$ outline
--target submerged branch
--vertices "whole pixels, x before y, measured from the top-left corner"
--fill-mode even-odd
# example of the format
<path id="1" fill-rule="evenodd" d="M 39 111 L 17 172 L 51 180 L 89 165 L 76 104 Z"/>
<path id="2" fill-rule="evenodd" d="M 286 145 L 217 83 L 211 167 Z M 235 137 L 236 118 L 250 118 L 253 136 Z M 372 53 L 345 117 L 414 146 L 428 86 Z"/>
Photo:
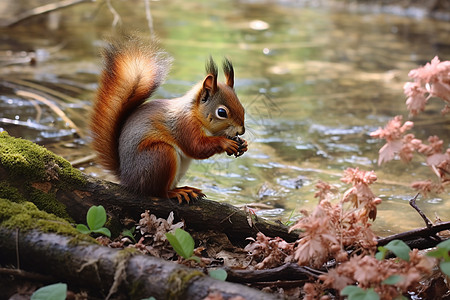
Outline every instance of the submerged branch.
<path id="1" fill-rule="evenodd" d="M 18 24 L 30 18 L 47 13 L 71 6 L 81 3 L 86 2 L 93 2 L 96 0 L 64 0 L 59 2 L 43 5 L 23 12 L 16 16 L 13 20 L 3 21 L 0 25 L 0 27 L 10 27 Z"/>

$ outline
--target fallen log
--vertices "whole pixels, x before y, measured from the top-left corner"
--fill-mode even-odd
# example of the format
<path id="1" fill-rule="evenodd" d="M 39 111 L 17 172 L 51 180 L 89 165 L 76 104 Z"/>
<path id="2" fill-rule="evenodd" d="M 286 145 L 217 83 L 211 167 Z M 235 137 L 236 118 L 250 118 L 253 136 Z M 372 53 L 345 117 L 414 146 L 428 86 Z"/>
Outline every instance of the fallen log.
<path id="1" fill-rule="evenodd" d="M 18 257 L 20 261 L 20 268 L 24 270 L 52 276 L 60 281 L 67 283 L 71 288 L 88 289 L 90 297 L 122 299 L 141 299 L 152 296 L 158 299 L 202 299 L 213 293 L 220 294 L 226 299 L 232 297 L 241 296 L 248 300 L 255 299 L 281 299 L 277 295 L 265 293 L 245 286 L 217 280 L 205 275 L 203 272 L 157 258 L 140 254 L 135 250 L 131 249 L 119 250 L 101 246 L 86 242 L 73 243 L 73 237 L 52 233 L 47 233 L 36 230 L 22 232 L 17 230 L 0 227 L 0 247 L 1 251 L 0 264 L 16 264 Z"/>

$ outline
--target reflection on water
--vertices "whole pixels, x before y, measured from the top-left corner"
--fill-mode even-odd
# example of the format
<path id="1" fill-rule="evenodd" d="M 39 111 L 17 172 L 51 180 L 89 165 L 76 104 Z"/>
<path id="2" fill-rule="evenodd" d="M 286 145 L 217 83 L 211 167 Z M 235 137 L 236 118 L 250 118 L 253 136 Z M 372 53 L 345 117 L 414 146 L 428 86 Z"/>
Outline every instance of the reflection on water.
<path id="1" fill-rule="evenodd" d="M 236 75 L 236 90 L 247 111 L 249 151 L 238 159 L 222 155 L 194 163 L 182 183 L 202 188 L 209 198 L 239 204 L 254 202 L 269 204 L 271 209 L 260 210 L 260 215 L 284 219 L 299 208 L 311 208 L 318 202 L 313 197 L 315 183 L 321 178 L 345 189 L 339 179 L 344 169 L 352 167 L 376 171 L 379 179 L 373 190 L 384 200 L 375 226 L 380 232 L 405 230 L 423 225 L 421 219 L 406 203 L 415 193 L 407 186 L 411 181 L 433 176 L 419 158 L 406 166 L 398 161 L 379 168 L 376 164 L 377 153 L 382 144 L 368 135 L 396 114 L 407 115 L 402 90 L 408 71 L 438 55 L 443 60 L 450 59 L 449 23 L 425 19 L 420 20 L 381 14 L 352 14 L 334 11 L 326 7 L 318 8 L 272 5 L 267 3 L 230 1 L 179 1 L 150 2 L 155 29 L 163 47 L 176 59 L 169 78 L 155 97 L 177 97 L 203 78 L 204 62 L 210 53 L 217 58 L 226 55 L 234 61 Z M 59 30 L 49 31 L 37 21 L 1 31 L 0 61 L 11 61 L 3 57 L 14 54 L 20 58 L 13 64 L 3 64 L 0 75 L 0 126 L 15 135 L 39 142 L 70 160 L 90 155 L 87 120 L 99 70 L 98 51 L 104 36 L 111 33 L 112 14 L 104 7 L 84 4 L 64 10 Z M 448 143 L 450 126 L 448 119 L 439 114 L 440 107 L 437 101 L 429 106 L 426 112 L 414 118 L 416 136 L 423 138 L 436 133 Z M 114 2 L 125 29 L 148 32 L 143 1 Z M 436 211 L 443 219 L 450 214 L 450 198 L 447 194 L 419 199 L 419 204 L 431 219 Z M 80 137 L 74 137 L 73 130 L 49 107 L 35 100 L 17 95 L 18 90 L 36 93 L 57 104 L 78 127 Z M 83 171 L 110 179 L 103 171 L 93 164 L 84 164 Z M 37 65 L 19 63 L 29 61 L 30 54 Z"/>

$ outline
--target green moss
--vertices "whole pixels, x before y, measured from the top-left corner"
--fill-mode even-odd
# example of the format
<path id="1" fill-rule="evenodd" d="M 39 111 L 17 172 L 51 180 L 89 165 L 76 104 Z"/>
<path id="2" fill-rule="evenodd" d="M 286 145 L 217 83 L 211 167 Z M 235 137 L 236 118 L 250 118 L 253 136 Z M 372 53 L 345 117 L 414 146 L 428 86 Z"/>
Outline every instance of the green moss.
<path id="1" fill-rule="evenodd" d="M 0 181 L 0 198 L 3 198 L 8 199 L 14 202 L 19 203 L 26 201 L 22 194 L 20 194 L 19 190 L 16 188 L 10 185 L 8 182 L 4 181 Z"/>
<path id="2" fill-rule="evenodd" d="M 130 286 L 128 294 L 129 294 L 129 299 L 133 299 L 131 300 L 138 299 L 143 299 L 147 296 L 142 292 L 143 288 L 143 283 L 137 280 L 132 282 L 131 282 L 129 286 Z"/>
<path id="3" fill-rule="evenodd" d="M 84 183 L 85 181 L 80 171 L 72 167 L 70 163 L 62 158 L 54 154 L 43 147 L 26 140 L 12 137 L 5 132 L 0 132 L 0 165 L 6 169 L 11 177 L 30 180 L 47 180 L 58 179 L 64 181 Z"/>
<path id="4" fill-rule="evenodd" d="M 56 192 L 60 189 L 67 189 L 67 185 L 83 186 L 86 182 L 81 172 L 75 168 L 73 168 L 69 162 L 44 148 L 29 141 L 9 136 L 6 132 L 0 132 L 0 169 L 4 169 L 7 173 L 7 177 L 8 182 L 4 181 L 0 182 L 0 197 L 6 198 L 15 202 L 22 202 L 26 199 L 36 204 L 38 208 L 71 221 L 64 205 L 57 201 L 56 196 Z M 17 186 L 14 186 L 16 180 L 18 182 Z"/>
<path id="5" fill-rule="evenodd" d="M 169 277 L 168 282 L 169 285 L 167 299 L 181 299 L 181 297 L 184 293 L 185 290 L 188 285 L 189 281 L 196 277 L 201 277 L 206 275 L 200 271 L 196 270 L 183 269 L 179 269 L 171 273 Z"/>
<path id="6" fill-rule="evenodd" d="M 33 229 L 38 229 L 43 232 L 52 232 L 74 237 L 78 240 L 96 242 L 94 239 L 86 235 L 80 233 L 69 223 L 65 220 L 54 215 L 40 210 L 31 202 L 16 203 L 0 197 L 0 226 L 7 228 L 18 228 L 22 231 L 27 231 Z"/>
<path id="7" fill-rule="evenodd" d="M 37 208 L 46 212 L 54 214 L 59 217 L 63 218 L 69 221 L 74 221 L 70 217 L 66 210 L 66 206 L 57 200 L 55 194 L 51 193 L 46 193 L 36 189 L 31 188 L 32 191 L 28 194 L 30 198 Z"/>

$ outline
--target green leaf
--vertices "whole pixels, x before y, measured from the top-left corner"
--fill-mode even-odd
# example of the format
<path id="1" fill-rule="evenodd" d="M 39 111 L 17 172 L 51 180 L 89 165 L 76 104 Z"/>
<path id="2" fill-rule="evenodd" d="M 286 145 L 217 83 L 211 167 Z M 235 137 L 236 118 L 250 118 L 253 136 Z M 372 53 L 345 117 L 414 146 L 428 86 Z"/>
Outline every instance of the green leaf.
<path id="1" fill-rule="evenodd" d="M 33 300 L 62 300 L 66 299 L 67 293 L 67 284 L 63 283 L 56 283 L 58 284 L 54 284 L 43 287 L 35 291 L 32 295 L 30 299 Z"/>
<path id="2" fill-rule="evenodd" d="M 362 298 L 360 299 L 367 300 L 379 300 L 380 298 L 380 296 L 373 290 L 375 289 L 370 289 L 366 291 L 366 294 L 364 298 Z"/>
<path id="3" fill-rule="evenodd" d="M 99 229 L 103 227 L 103 226 L 106 222 L 106 212 L 103 206 L 99 205 L 99 206 L 91 206 L 87 213 L 87 223 L 90 229 L 93 230 Z"/>
<path id="4" fill-rule="evenodd" d="M 197 256 L 192 256 L 188 258 L 188 260 L 192 260 L 198 263 L 202 262 L 201 261 L 201 259 Z"/>
<path id="5" fill-rule="evenodd" d="M 347 286 L 339 293 L 343 296 L 348 296 L 352 294 L 363 292 L 364 292 L 364 290 L 357 286 L 351 285 Z"/>
<path id="6" fill-rule="evenodd" d="M 157 300 L 153 297 L 148 297 L 150 298 L 144 298 L 140 300 Z"/>
<path id="7" fill-rule="evenodd" d="M 82 224 L 78 224 L 76 227 L 76 229 L 80 232 L 84 234 L 90 234 L 91 232 L 91 231 L 86 225 Z"/>
<path id="8" fill-rule="evenodd" d="M 134 243 L 136 243 L 135 236 L 134 238 L 135 227 L 130 228 L 132 229 L 126 229 L 122 231 L 122 235 L 125 237 L 129 237 Z"/>
<path id="9" fill-rule="evenodd" d="M 388 285 L 394 285 L 398 283 L 403 280 L 403 276 L 399 275 L 391 275 L 391 276 L 384 280 L 382 283 Z"/>
<path id="10" fill-rule="evenodd" d="M 378 249 L 380 251 L 375 254 L 375 258 L 378 260 L 383 260 L 385 257 L 388 250 L 384 247 L 383 246 L 379 246 Z"/>
<path id="11" fill-rule="evenodd" d="M 440 267 L 441 271 L 447 275 L 448 276 L 450 276 L 450 262 L 445 262 L 445 261 L 440 263 Z"/>
<path id="12" fill-rule="evenodd" d="M 449 239 L 447 240 L 446 240 L 438 244 L 437 247 L 440 248 L 447 249 L 445 250 L 450 251 L 450 239 Z"/>
<path id="13" fill-rule="evenodd" d="M 92 232 L 99 233 L 108 237 L 111 237 L 111 233 L 109 229 L 104 227 L 94 230 L 92 230 Z"/>
<path id="14" fill-rule="evenodd" d="M 208 270 L 208 272 L 209 276 L 213 278 L 218 280 L 225 281 L 227 277 L 227 273 L 224 269 L 218 268 L 220 269 L 212 269 Z"/>
<path id="15" fill-rule="evenodd" d="M 438 258 L 442 258 L 446 256 L 444 255 L 449 251 L 444 248 L 437 248 L 437 249 L 427 252 L 427 256 Z"/>
<path id="16" fill-rule="evenodd" d="M 407 244 L 400 240 L 394 240 L 385 245 L 385 248 L 391 251 L 398 257 L 406 261 L 409 261 L 409 254 L 411 250 L 409 246 Z"/>
<path id="17" fill-rule="evenodd" d="M 372 289 L 365 290 L 360 288 L 356 286 L 347 286 L 341 291 L 341 295 L 346 296 L 348 296 L 348 300 L 379 300 L 380 298 L 378 294 Z"/>
<path id="18" fill-rule="evenodd" d="M 174 234 L 170 233 L 166 233 L 166 237 L 169 241 L 172 246 L 177 253 L 179 255 L 186 259 L 190 258 L 192 256 L 195 244 L 193 239 L 190 234 L 182 229 L 178 228 L 177 227 Z"/>

